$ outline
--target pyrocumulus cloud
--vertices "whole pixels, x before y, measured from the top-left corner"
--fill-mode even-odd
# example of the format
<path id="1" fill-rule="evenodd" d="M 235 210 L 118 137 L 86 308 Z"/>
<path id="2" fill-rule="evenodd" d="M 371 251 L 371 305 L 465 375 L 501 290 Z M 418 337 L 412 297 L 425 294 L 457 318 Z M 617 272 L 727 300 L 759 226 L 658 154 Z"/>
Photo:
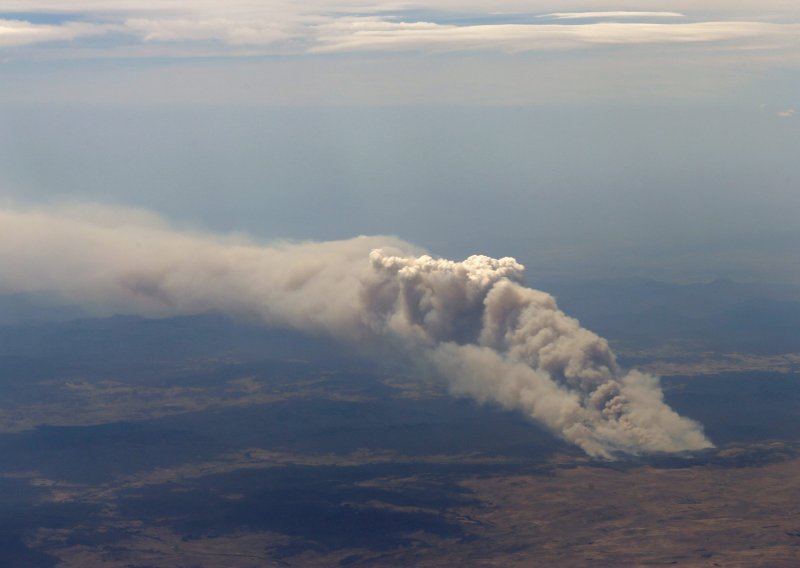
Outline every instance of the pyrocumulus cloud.
<path id="1" fill-rule="evenodd" d="M 321 243 L 259 243 L 236 235 L 212 235 L 174 229 L 154 215 L 141 211 L 93 206 L 52 209 L 0 208 L 0 293 L 48 290 L 99 314 L 132 313 L 154 317 L 214 311 L 316 333 L 324 333 L 354 344 L 370 343 L 419 361 L 445 379 L 453 393 L 519 410 L 593 456 L 610 457 L 617 453 L 677 452 L 711 447 L 698 424 L 677 414 L 664 403 L 657 377 L 619 368 L 607 342 L 559 310 L 553 296 L 524 286 L 524 267 L 511 258 L 473 256 L 461 262 L 434 258 L 415 246 L 392 237 L 364 237 Z"/>

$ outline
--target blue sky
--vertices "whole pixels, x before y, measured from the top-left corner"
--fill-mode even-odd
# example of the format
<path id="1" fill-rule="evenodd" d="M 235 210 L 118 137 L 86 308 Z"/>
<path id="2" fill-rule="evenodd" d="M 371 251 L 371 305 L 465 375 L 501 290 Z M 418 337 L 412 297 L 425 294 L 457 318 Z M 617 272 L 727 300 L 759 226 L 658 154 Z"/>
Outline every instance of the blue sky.
<path id="1" fill-rule="evenodd" d="M 0 1 L 0 198 L 17 202 L 98 201 L 151 208 L 180 222 L 215 230 L 248 232 L 262 238 L 327 239 L 379 233 L 395 234 L 446 256 L 464 256 L 472 252 L 519 256 L 535 273 L 586 276 L 642 275 L 675 280 L 727 278 L 799 282 L 800 167 L 796 156 L 800 143 L 800 7 L 790 1 L 595 1 L 263 2 L 247 1 Z"/>

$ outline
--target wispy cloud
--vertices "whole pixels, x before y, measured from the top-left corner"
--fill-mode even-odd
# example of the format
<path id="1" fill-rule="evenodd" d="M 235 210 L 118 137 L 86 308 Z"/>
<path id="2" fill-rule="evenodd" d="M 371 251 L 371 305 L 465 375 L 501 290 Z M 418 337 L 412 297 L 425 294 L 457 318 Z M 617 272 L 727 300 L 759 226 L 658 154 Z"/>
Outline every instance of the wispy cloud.
<path id="1" fill-rule="evenodd" d="M 224 18 L 194 19 L 184 18 L 176 19 L 132 18 L 125 21 L 125 29 L 147 41 L 175 42 L 216 40 L 231 45 L 267 45 L 280 41 L 289 39 L 294 36 L 278 22 L 263 19 L 243 20 Z"/>
<path id="2" fill-rule="evenodd" d="M 684 14 L 677 12 L 643 11 L 596 11 L 594 12 L 556 12 L 540 16 L 541 18 L 558 19 L 639 19 L 662 18 L 685 18 Z"/>
<path id="3" fill-rule="evenodd" d="M 788 33 L 786 26 L 753 22 L 708 22 L 681 24 L 628 23 L 597 23 L 582 25 L 547 24 L 543 25 L 508 24 L 493 25 L 449 26 L 425 22 L 411 23 L 396 23 L 375 19 L 359 19 L 348 21 L 338 21 L 325 27 L 312 51 L 325 52 L 374 51 L 499 50 L 509 52 L 575 48 L 596 45 L 630 45 L 716 42 L 728 40 L 780 35 Z"/>
<path id="4" fill-rule="evenodd" d="M 0 46 L 20 46 L 47 42 L 68 41 L 91 36 L 103 35 L 112 30 L 113 26 L 92 23 L 76 22 L 69 22 L 57 25 L 32 23 L 24 20 L 0 20 Z"/>
<path id="5" fill-rule="evenodd" d="M 791 108 L 784 110 L 777 113 L 778 116 L 781 117 L 787 118 L 792 117 L 797 113 L 796 109 L 792 108 Z"/>

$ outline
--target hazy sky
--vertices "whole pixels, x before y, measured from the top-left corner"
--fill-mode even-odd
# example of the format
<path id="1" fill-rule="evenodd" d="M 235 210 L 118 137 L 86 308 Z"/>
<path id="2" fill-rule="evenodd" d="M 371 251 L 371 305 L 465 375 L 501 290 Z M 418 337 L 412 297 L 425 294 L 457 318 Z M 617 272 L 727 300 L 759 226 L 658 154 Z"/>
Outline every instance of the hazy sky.
<path id="1" fill-rule="evenodd" d="M 451 257 L 475 252 L 518 256 L 535 273 L 587 276 L 644 275 L 670 279 L 733 278 L 800 282 L 800 6 L 796 0 L 631 1 L 495 1 L 350 2 L 60 0 L 0 0 L 0 197 L 17 202 L 99 201 L 148 207 L 181 222 L 217 230 L 242 230 L 263 238 L 326 239 L 365 234 L 394 234 Z"/>

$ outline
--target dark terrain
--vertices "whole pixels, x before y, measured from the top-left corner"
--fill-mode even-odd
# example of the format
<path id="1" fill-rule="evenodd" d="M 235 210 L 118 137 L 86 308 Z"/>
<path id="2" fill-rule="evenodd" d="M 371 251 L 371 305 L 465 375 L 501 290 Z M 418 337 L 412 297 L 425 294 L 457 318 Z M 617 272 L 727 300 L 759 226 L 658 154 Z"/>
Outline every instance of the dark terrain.
<path id="1" fill-rule="evenodd" d="M 690 455 L 637 457 L 614 462 L 593 461 L 519 414 L 450 397 L 442 386 L 408 375 L 405 367 L 365 361 L 322 339 L 205 316 L 152 320 L 129 317 L 75 319 L 66 307 L 53 318 L 27 318 L 22 307 L 0 327 L 0 558 L 1 566 L 357 566 L 362 565 L 587 566 L 591 565 L 790 566 L 800 563 L 800 375 L 789 368 L 664 376 L 665 399 L 678 411 L 701 422 L 718 448 Z M 766 345 L 770 336 L 757 330 L 768 325 L 756 320 L 745 333 L 734 326 L 714 340 L 721 355 L 749 333 Z M 710 339 L 660 358 L 670 357 L 708 368 Z M 656 364 L 630 337 L 609 333 L 626 360 Z M 696 319 L 731 318 L 752 300 L 733 303 Z M 671 342 L 672 327 L 654 340 L 657 347 Z M 795 328 L 790 312 L 783 312 L 786 334 Z M 761 347 L 746 357 L 764 356 Z"/>

